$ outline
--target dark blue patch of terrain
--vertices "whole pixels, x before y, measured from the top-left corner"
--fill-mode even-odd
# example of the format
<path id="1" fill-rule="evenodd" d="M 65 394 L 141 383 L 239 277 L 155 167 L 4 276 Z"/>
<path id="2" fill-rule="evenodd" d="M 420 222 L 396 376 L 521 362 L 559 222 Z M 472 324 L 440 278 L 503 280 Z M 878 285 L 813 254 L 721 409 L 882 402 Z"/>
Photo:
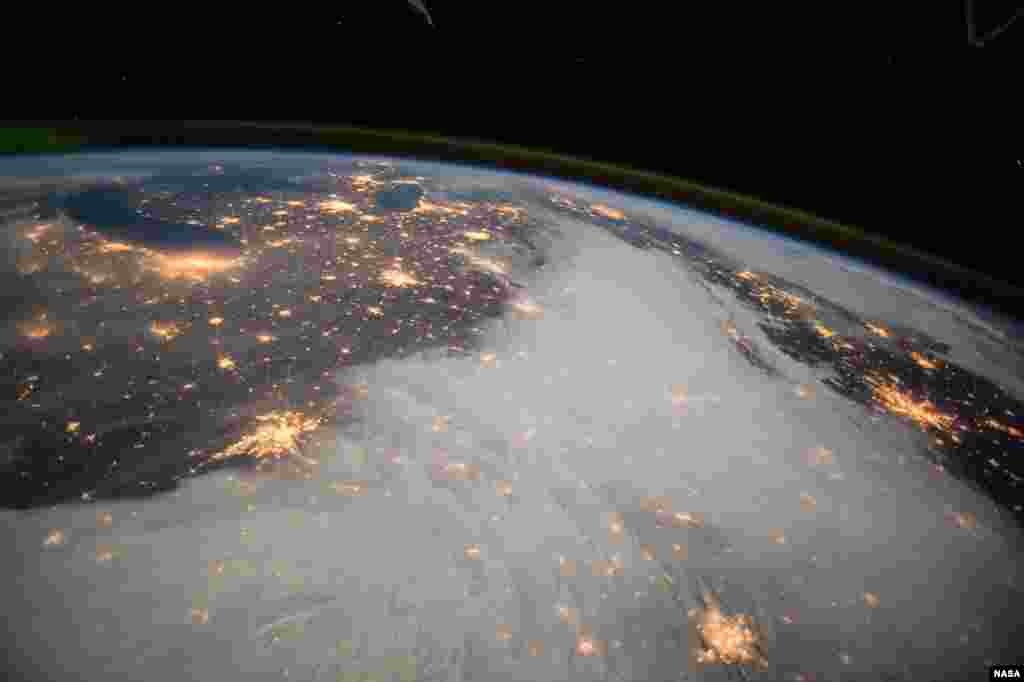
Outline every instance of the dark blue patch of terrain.
<path id="1" fill-rule="evenodd" d="M 277 166 L 270 168 L 240 168 L 228 166 L 217 172 L 211 172 L 209 165 L 189 168 L 178 168 L 152 177 L 140 183 L 102 185 L 83 191 L 51 197 L 42 208 L 47 211 L 62 210 L 75 220 L 109 237 L 156 248 L 235 248 L 240 244 L 232 235 L 200 225 L 161 219 L 148 214 L 140 200 L 155 193 L 168 193 L 183 202 L 204 202 L 218 194 L 257 194 L 278 191 L 301 191 L 304 187 L 290 178 L 305 172 L 309 173 L 309 168 Z"/>
<path id="2" fill-rule="evenodd" d="M 142 244 L 149 247 L 180 248 L 206 247 L 211 248 L 228 248 L 239 244 L 232 236 L 200 225 L 164 221 L 145 215 L 139 207 L 138 194 L 118 187 L 92 189 L 69 196 L 62 201 L 62 208 L 75 220 L 106 236 L 120 240 Z"/>
<path id="3" fill-rule="evenodd" d="M 229 194 L 229 193 L 252 194 L 277 191 L 302 191 L 310 189 L 291 178 L 305 176 L 315 172 L 316 168 L 309 166 L 294 166 L 276 165 L 272 167 L 240 167 L 221 163 L 221 172 L 212 172 L 206 165 L 194 172 L 161 173 L 149 179 L 146 183 L 148 189 L 162 191 L 172 191 L 180 193 Z"/>
<path id="4" fill-rule="evenodd" d="M 409 184 L 399 184 L 385 190 L 378 191 L 374 197 L 377 207 L 386 210 L 408 211 L 416 208 L 425 191 L 417 185 Z"/>

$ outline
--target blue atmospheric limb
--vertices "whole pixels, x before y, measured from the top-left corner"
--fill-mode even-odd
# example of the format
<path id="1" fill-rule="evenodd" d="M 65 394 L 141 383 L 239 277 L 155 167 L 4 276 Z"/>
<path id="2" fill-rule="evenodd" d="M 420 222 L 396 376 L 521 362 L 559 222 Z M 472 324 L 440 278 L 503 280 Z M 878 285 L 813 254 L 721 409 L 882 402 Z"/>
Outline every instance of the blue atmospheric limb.
<path id="1" fill-rule="evenodd" d="M 426 6 L 423 0 L 409 0 L 410 5 L 424 15 L 428 23 L 433 26 L 432 19 Z"/>

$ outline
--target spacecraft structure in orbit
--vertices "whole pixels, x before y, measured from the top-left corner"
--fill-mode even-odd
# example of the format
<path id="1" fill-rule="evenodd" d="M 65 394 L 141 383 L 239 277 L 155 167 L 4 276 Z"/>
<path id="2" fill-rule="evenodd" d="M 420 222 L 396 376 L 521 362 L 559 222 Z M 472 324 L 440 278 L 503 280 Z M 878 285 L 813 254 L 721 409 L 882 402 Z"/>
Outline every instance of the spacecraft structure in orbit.
<path id="1" fill-rule="evenodd" d="M 433 27 L 433 23 L 428 9 L 425 3 L 421 0 L 408 0 L 410 5 L 419 12 L 423 14 L 429 24 Z"/>

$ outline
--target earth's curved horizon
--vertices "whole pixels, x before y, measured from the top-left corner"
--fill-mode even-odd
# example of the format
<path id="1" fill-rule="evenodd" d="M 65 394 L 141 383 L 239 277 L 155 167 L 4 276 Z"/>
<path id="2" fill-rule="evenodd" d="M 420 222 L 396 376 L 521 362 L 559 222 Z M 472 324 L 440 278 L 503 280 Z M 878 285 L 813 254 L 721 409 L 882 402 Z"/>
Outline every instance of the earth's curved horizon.
<path id="1" fill-rule="evenodd" d="M 287 121 L 77 121 L 33 122 L 0 130 L 0 152 L 14 153 L 19 163 L 32 162 L 45 156 L 158 149 L 216 150 L 229 152 L 254 149 L 312 154 L 336 153 L 339 149 L 362 156 L 476 165 L 532 175 L 539 174 L 575 183 L 584 181 L 618 191 L 676 205 L 681 204 L 725 218 L 768 227 L 774 232 L 858 258 L 874 267 L 911 276 L 918 285 L 948 292 L 999 317 L 1002 323 L 1012 325 L 1020 316 L 1019 302 L 1024 295 L 1021 282 L 980 270 L 926 248 L 889 239 L 880 232 L 833 218 L 828 219 L 804 209 L 703 182 L 603 160 L 595 156 L 567 155 L 550 148 L 526 147 L 502 141 L 453 136 L 444 132 Z"/>
<path id="2" fill-rule="evenodd" d="M 51 158 L 44 179 L 37 162 L 3 158 L 0 368 L 5 388 L 0 460 L 5 539 L 17 558 L 4 585 L 11 621 L 31 622 L 12 636 L 12 669 L 49 679 L 225 679 L 582 680 L 727 679 L 962 679 L 1012 655 L 1013 629 L 1020 626 L 1024 360 L 1020 322 L 839 253 L 700 210 L 551 178 L 406 158 L 289 152 L 153 149 Z"/>

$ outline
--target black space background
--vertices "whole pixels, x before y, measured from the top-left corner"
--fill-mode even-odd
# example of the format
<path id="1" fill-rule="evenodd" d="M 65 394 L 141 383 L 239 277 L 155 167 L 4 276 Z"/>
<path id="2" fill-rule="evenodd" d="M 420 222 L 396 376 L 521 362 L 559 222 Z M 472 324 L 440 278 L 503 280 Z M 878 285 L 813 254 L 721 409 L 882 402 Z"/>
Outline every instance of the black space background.
<path id="1" fill-rule="evenodd" d="M 334 6 L 292 3 L 238 7 L 156 5 L 130 11 L 111 6 L 69 10 L 43 9 L 7 28 L 11 70 L 5 106 L 18 117 L 146 119 L 213 118 L 314 122 L 412 130 L 511 143 L 660 171 L 807 210 L 877 232 L 1024 288 L 1024 267 L 1020 266 L 1024 189 L 1023 111 L 1016 103 L 1024 71 L 1024 20 L 981 49 L 968 45 L 963 7 L 957 3 L 826 3 L 810 11 L 755 3 L 577 2 L 427 2 L 436 24 L 433 29 L 402 0 L 343 1 Z M 1008 18 L 1020 2 L 978 2 L 976 17 L 981 30 Z"/>

